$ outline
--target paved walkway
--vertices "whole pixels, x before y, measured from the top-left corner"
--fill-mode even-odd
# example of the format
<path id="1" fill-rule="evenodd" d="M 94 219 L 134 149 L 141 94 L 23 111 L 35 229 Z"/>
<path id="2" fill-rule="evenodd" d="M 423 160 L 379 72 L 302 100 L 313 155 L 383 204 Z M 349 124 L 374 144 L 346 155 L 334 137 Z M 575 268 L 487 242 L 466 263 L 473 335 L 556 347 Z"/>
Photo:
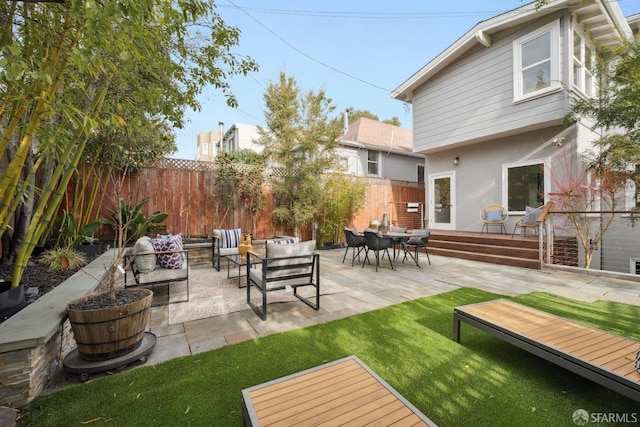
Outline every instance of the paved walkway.
<path id="1" fill-rule="evenodd" d="M 471 287 L 510 296 L 539 291 L 583 301 L 607 300 L 640 306 L 640 281 L 591 275 L 554 269 L 535 270 L 497 265 L 445 257 L 431 256 L 432 266 L 422 253 L 420 257 L 421 270 L 410 261 L 399 265 L 395 271 L 391 270 L 388 260 L 382 261 L 378 273 L 373 265 L 362 268 L 357 263 L 353 268 L 348 259 L 342 264 L 344 249 L 321 251 L 321 275 L 349 288 L 348 292 L 321 296 L 321 310 L 316 311 L 299 302 L 269 304 L 268 321 L 263 321 L 249 308 L 243 311 L 169 326 L 168 306 L 152 308 L 151 330 L 158 338 L 157 345 L 149 356 L 147 364 L 154 364 L 177 357 L 194 354 L 265 335 L 326 322 L 402 302 L 453 290 L 462 287 Z"/>
<path id="2" fill-rule="evenodd" d="M 321 296 L 321 309 L 316 311 L 299 301 L 287 303 L 274 303 L 269 305 L 267 321 L 263 321 L 249 308 L 243 311 L 177 324 L 169 325 L 169 306 L 152 307 L 150 330 L 157 336 L 157 344 L 148 357 L 146 365 L 156 364 L 174 358 L 194 354 L 250 339 L 330 321 L 399 303 L 464 287 L 471 287 L 509 296 L 539 291 L 583 301 L 607 300 L 640 306 L 640 277 L 613 278 L 555 269 L 534 270 L 431 255 L 431 266 L 423 253 L 420 257 L 422 268 L 418 268 L 410 261 L 398 265 L 395 271 L 391 270 L 388 260 L 382 261 L 378 273 L 373 265 L 367 265 L 363 268 L 357 263 L 353 268 L 348 260 L 342 263 L 344 249 L 320 251 L 321 278 L 328 278 L 350 289 L 346 292 Z M 79 383 L 79 376 L 60 369 L 48 384 L 45 393 Z M 137 363 L 121 369 L 127 369 L 141 365 Z M 110 374 L 91 374 L 92 378 Z M 207 265 L 193 268 L 212 268 Z"/>

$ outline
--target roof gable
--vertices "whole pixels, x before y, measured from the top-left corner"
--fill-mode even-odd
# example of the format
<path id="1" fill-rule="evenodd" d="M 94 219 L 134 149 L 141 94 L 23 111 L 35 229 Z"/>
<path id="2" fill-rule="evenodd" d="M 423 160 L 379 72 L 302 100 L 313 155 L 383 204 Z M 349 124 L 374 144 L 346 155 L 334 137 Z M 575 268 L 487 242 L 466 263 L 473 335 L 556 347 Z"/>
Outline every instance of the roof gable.
<path id="1" fill-rule="evenodd" d="M 472 48 L 479 44 L 487 47 L 491 46 L 491 36 L 499 31 L 523 25 L 533 20 L 537 20 L 557 11 L 566 9 L 575 15 L 578 21 L 582 23 L 591 34 L 594 41 L 600 46 L 605 46 L 619 43 L 621 39 L 631 39 L 633 34 L 616 1 L 606 0 L 556 0 L 537 10 L 534 2 L 528 4 L 480 22 L 403 83 L 391 93 L 391 97 L 398 100 L 411 103 L 413 91 L 419 86 L 425 83 L 444 68 L 462 56 Z"/>

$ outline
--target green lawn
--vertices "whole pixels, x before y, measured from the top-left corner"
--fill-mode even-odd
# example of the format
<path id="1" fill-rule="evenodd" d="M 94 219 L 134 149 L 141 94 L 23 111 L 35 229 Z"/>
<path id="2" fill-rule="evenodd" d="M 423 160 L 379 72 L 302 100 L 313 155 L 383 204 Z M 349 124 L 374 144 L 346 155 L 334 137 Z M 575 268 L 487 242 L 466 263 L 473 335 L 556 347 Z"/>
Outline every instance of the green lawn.
<path id="1" fill-rule="evenodd" d="M 461 331 L 461 343 L 452 342 L 452 311 L 455 306 L 488 300 L 503 296 L 472 289 L 459 289 L 312 327 L 277 334 L 166 362 L 158 365 L 141 367 L 127 372 L 71 387 L 37 399 L 25 408 L 21 425 L 45 426 L 94 425 L 133 426 L 241 426 L 241 389 L 355 354 L 439 426 L 571 426 L 574 410 L 638 415 L 640 404 L 632 401 L 465 324 Z M 533 293 L 512 299 L 518 302 L 639 340 L 640 307 L 604 302 L 589 304 L 540 293 Z"/>

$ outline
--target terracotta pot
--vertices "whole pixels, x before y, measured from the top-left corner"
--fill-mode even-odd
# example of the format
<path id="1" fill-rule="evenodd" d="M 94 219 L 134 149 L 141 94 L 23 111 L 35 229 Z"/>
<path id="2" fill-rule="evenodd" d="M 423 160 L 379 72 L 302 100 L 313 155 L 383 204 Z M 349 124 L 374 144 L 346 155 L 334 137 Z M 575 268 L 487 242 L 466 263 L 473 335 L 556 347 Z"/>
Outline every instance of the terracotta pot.
<path id="1" fill-rule="evenodd" d="M 142 342 L 150 316 L 150 310 L 153 294 L 152 290 L 142 289 L 129 289 L 124 291 L 128 293 L 137 293 L 141 295 L 140 299 L 118 306 L 93 309 L 74 309 L 69 307 L 76 303 L 81 303 L 94 296 L 90 295 L 71 302 L 67 308 L 67 312 L 77 345 L 79 354 L 86 360 L 95 361 L 107 360 L 124 355 L 138 348 Z"/>

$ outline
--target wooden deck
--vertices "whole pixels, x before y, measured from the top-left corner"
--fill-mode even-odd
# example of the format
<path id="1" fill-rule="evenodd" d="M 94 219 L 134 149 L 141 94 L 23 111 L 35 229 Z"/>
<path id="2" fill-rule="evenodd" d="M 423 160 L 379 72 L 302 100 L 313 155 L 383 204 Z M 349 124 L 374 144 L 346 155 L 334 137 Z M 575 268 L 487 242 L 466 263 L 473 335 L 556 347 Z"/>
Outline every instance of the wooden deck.
<path id="1" fill-rule="evenodd" d="M 370 425 L 389 426 L 436 426 L 433 422 L 412 405 L 355 356 L 346 358 L 242 391 L 244 424 L 254 426 L 295 426 L 326 425 L 337 426 L 341 425 L 356 426 Z"/>
<path id="2" fill-rule="evenodd" d="M 493 301 L 454 308 L 454 340 L 459 342 L 460 320 L 468 323 L 535 354 L 635 400 L 640 402 L 640 373 L 635 370 L 634 362 L 636 353 L 640 347 L 639 342 L 534 309 L 506 300 Z"/>
<path id="3" fill-rule="evenodd" d="M 541 268 L 538 236 L 524 237 L 508 234 L 453 231 L 432 230 L 429 242 L 428 249 L 431 254 L 472 260 L 497 264 L 537 269 Z"/>

